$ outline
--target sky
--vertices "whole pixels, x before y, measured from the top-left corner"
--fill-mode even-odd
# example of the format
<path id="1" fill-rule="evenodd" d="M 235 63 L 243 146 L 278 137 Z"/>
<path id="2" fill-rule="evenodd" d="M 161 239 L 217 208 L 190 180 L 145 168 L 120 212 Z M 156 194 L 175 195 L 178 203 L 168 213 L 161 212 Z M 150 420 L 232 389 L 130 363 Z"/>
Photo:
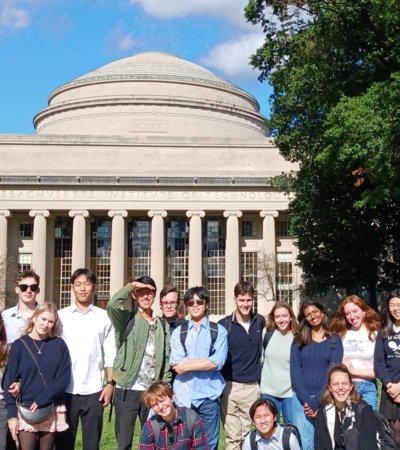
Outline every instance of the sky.
<path id="1" fill-rule="evenodd" d="M 167 52 L 205 67 L 211 71 L 254 95 L 260 104 L 262 114 L 268 116 L 271 90 L 267 83 L 258 82 L 259 72 L 250 66 L 249 57 L 263 43 L 264 38 L 259 28 L 246 22 L 242 12 L 248 0 L 0 0 L 0 133 L 34 133 L 33 117 L 46 106 L 49 94 L 60 85 L 111 62 L 143 51 L 158 51 Z"/>

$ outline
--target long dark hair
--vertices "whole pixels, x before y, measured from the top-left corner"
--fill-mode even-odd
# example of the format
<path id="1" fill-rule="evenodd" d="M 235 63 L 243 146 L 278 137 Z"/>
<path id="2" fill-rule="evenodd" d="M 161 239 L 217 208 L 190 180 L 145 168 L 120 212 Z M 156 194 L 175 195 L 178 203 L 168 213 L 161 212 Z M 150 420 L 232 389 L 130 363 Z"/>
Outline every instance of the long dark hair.
<path id="1" fill-rule="evenodd" d="M 322 323 L 322 327 L 324 331 L 324 337 L 329 338 L 332 334 L 328 328 L 328 323 L 329 321 L 324 307 L 322 304 L 315 300 L 308 299 L 303 301 L 300 305 L 298 317 L 298 322 L 299 324 L 297 332 L 294 337 L 294 341 L 302 346 L 304 346 L 312 342 L 312 338 L 311 327 L 307 320 L 306 320 L 304 311 L 309 307 L 313 306 L 319 309 L 324 315 Z"/>
<path id="2" fill-rule="evenodd" d="M 393 327 L 394 321 L 389 309 L 389 303 L 392 298 L 400 298 L 400 288 L 396 288 L 388 294 L 382 305 L 381 309 L 382 327 L 382 337 L 386 338 L 394 333 Z"/>
<path id="3" fill-rule="evenodd" d="M 0 314 L 0 368 L 2 368 L 6 365 L 7 361 L 7 350 L 8 350 L 6 333 L 3 319 L 1 313 Z"/>

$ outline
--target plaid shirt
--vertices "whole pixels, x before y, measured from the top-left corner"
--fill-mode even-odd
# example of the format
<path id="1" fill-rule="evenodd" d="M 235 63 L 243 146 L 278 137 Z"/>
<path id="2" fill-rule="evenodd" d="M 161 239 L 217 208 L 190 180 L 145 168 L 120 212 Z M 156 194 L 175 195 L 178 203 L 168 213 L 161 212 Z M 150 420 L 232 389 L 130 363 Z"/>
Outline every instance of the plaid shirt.
<path id="1" fill-rule="evenodd" d="M 183 407 L 177 407 L 177 417 L 169 428 L 166 423 L 158 416 L 154 416 L 153 420 L 157 420 L 160 425 L 160 433 L 157 443 L 154 442 L 154 434 L 151 420 L 148 420 L 142 428 L 138 450 L 151 450 L 155 449 L 166 450 L 209 450 L 203 421 L 199 416 L 193 428 L 193 436 L 191 436 L 186 423 L 186 412 L 187 408 Z"/>

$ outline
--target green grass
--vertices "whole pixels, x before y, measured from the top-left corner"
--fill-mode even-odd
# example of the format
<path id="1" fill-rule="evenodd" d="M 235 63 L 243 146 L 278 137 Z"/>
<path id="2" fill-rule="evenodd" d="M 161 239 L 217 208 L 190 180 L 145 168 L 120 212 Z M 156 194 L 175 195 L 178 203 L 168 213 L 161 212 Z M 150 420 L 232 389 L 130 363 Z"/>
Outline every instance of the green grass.
<path id="1" fill-rule="evenodd" d="M 116 450 L 117 446 L 114 431 L 114 414 L 110 423 L 108 420 L 109 412 L 109 408 L 107 408 L 104 413 L 103 428 L 102 439 L 100 445 L 100 450 Z M 140 432 L 139 419 L 136 422 L 134 438 L 132 448 L 134 450 L 136 450 L 138 446 L 138 440 Z M 224 450 L 226 446 L 225 445 L 225 437 L 222 425 L 220 427 L 220 434 L 218 450 Z M 82 446 L 81 433 L 79 429 L 75 445 L 75 450 L 82 450 Z"/>

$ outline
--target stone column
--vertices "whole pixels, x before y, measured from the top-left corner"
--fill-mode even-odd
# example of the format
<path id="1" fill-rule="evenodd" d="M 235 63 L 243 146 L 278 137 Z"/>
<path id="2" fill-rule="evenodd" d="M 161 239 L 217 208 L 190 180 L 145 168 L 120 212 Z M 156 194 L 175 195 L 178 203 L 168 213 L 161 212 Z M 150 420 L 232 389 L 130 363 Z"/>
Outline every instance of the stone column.
<path id="1" fill-rule="evenodd" d="M 202 225 L 201 220 L 205 215 L 205 211 L 186 211 L 186 217 L 190 218 L 189 227 L 189 274 L 188 283 L 189 287 L 198 286 L 202 286 Z"/>
<path id="2" fill-rule="evenodd" d="M 7 218 L 12 216 L 9 210 L 0 210 L 0 308 L 2 311 L 5 307 L 5 303 L 7 280 L 7 267 L 8 247 L 7 243 L 8 233 L 8 227 Z"/>
<path id="3" fill-rule="evenodd" d="M 126 239 L 125 226 L 125 219 L 128 215 L 127 211 L 123 210 L 117 210 L 113 211 L 109 211 L 108 216 L 112 218 L 111 252 L 110 263 L 110 295 L 112 295 L 125 285 L 125 243 Z"/>
<path id="4" fill-rule="evenodd" d="M 69 210 L 69 216 L 73 218 L 72 243 L 72 261 L 71 274 L 77 269 L 86 267 L 86 219 L 89 215 L 89 212 L 86 210 Z"/>
<path id="5" fill-rule="evenodd" d="M 224 211 L 223 215 L 227 219 L 226 224 L 225 269 L 225 288 L 226 310 L 227 315 L 233 310 L 234 306 L 233 298 L 234 294 L 234 287 L 240 280 L 240 251 L 239 228 L 239 223 L 238 219 L 242 216 L 242 211 Z"/>
<path id="6" fill-rule="evenodd" d="M 167 215 L 166 210 L 158 210 L 156 211 L 149 211 L 148 216 L 152 218 L 151 231 L 151 276 L 154 280 L 156 284 L 158 292 L 164 287 L 165 261 L 165 240 L 164 219 Z"/>
<path id="7" fill-rule="evenodd" d="M 30 217 L 34 217 L 33 234 L 33 243 L 32 266 L 33 270 L 40 276 L 40 293 L 37 297 L 37 302 L 42 303 L 47 299 L 46 294 L 46 248 L 47 226 L 46 219 L 50 214 L 48 210 L 31 210 L 29 213 Z"/>
<path id="8" fill-rule="evenodd" d="M 263 271 L 267 270 L 269 274 L 263 274 L 262 278 L 264 281 L 262 286 L 259 285 L 259 291 L 264 292 L 264 296 L 267 301 L 262 303 L 265 307 L 265 311 L 261 309 L 261 302 L 259 302 L 259 314 L 267 313 L 271 308 L 271 301 L 274 301 L 276 290 L 276 244 L 275 219 L 278 216 L 278 212 L 271 210 L 265 210 L 260 212 L 260 215 L 263 219 L 263 238 L 260 258 L 262 258 L 263 264 Z M 272 280 L 267 284 L 267 280 Z"/>

